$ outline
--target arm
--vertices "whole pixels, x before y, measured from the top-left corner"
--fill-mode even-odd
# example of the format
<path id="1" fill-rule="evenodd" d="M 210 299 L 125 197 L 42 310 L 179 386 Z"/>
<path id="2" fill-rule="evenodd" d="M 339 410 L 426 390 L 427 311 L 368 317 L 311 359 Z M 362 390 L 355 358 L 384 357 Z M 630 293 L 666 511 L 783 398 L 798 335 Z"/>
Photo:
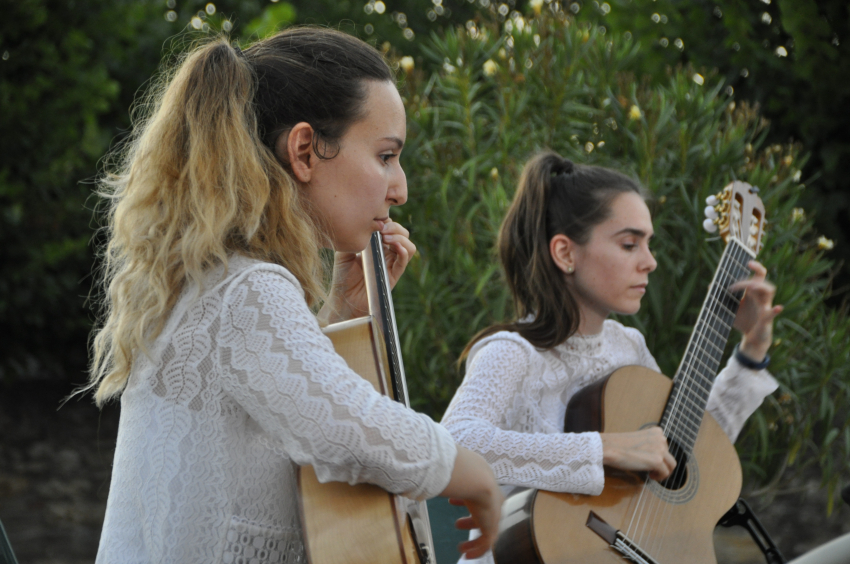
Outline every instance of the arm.
<path id="1" fill-rule="evenodd" d="M 777 381 L 765 370 L 752 370 L 745 367 L 733 356 L 717 377 L 709 399 L 707 407 L 729 437 L 734 442 L 749 417 L 761 404 L 764 398 L 778 387 Z M 743 335 L 738 349 L 745 357 L 757 363 L 765 359 L 772 340 L 773 320 L 784 308 L 772 304 L 776 289 L 766 278 L 766 270 L 759 262 L 751 261 L 748 266 L 754 273 L 750 279 L 734 284 L 728 289 L 732 292 L 745 290 L 734 325 Z"/>
<path id="2" fill-rule="evenodd" d="M 418 414 L 374 391 L 370 384 L 355 374 L 333 350 L 331 342 L 321 332 L 292 276 L 281 268 L 267 266 L 262 270 L 250 271 L 230 287 L 225 296 L 218 341 L 223 388 L 297 464 L 313 464 L 321 481 L 367 482 L 377 484 L 388 491 L 419 499 L 434 496 L 444 490 L 450 478 L 457 451 L 449 435 L 425 415 Z"/>
<path id="3" fill-rule="evenodd" d="M 605 481 L 602 466 L 602 443 L 598 433 L 566 434 L 562 433 L 523 432 L 501 428 L 505 424 L 503 416 L 512 406 L 522 391 L 522 382 L 529 372 L 530 352 L 520 344 L 508 339 L 496 339 L 485 344 L 472 359 L 463 383 L 453 399 L 442 422 L 459 444 L 481 454 L 492 467 L 499 483 L 544 489 L 554 491 L 599 494 Z"/>
<path id="4" fill-rule="evenodd" d="M 733 444 L 747 420 L 763 402 L 764 398 L 776 390 L 779 385 L 767 370 L 753 371 L 742 366 L 733 356 L 729 360 L 725 368 L 718 374 L 711 392 L 706 408 L 718 422 Z"/>

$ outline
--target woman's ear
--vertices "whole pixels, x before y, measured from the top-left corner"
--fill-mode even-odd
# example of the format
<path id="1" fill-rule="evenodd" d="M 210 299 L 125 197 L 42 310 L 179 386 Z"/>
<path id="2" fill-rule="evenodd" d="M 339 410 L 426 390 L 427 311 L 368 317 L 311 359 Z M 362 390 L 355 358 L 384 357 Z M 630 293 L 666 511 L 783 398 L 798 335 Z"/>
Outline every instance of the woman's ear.
<path id="1" fill-rule="evenodd" d="M 575 271 L 576 244 L 564 234 L 557 234 L 551 238 L 549 246 L 550 254 L 556 266 L 563 272 L 567 274 L 571 274 Z"/>
<path id="2" fill-rule="evenodd" d="M 281 161 L 288 164 L 297 180 L 302 183 L 307 183 L 311 180 L 313 171 L 317 160 L 313 152 L 313 143 L 314 131 L 311 125 L 305 122 L 300 122 L 287 131 L 281 132 L 275 144 L 275 153 Z"/>

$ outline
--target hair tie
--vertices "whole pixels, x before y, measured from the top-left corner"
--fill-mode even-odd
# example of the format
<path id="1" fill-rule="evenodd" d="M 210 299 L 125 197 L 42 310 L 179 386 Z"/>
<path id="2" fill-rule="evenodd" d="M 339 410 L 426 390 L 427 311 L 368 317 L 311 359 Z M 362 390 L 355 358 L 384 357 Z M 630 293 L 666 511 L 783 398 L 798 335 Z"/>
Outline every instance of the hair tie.
<path id="1" fill-rule="evenodd" d="M 566 177 L 574 172 L 574 164 L 570 161 L 564 158 L 560 163 L 556 164 L 553 168 L 551 174 L 553 180 L 560 177 L 566 178 Z"/>

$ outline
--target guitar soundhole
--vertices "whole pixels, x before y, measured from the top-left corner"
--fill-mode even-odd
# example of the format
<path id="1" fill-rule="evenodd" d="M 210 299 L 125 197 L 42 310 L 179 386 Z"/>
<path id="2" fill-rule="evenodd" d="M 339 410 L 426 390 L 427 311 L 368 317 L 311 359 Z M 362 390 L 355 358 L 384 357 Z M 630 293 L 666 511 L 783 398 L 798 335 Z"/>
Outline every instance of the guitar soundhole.
<path id="1" fill-rule="evenodd" d="M 676 440 L 668 438 L 669 451 L 675 459 L 677 464 L 673 472 L 665 480 L 658 482 L 666 489 L 675 491 L 681 489 L 687 481 L 688 476 L 688 472 L 687 468 L 688 458 L 687 452 L 682 448 Z"/>

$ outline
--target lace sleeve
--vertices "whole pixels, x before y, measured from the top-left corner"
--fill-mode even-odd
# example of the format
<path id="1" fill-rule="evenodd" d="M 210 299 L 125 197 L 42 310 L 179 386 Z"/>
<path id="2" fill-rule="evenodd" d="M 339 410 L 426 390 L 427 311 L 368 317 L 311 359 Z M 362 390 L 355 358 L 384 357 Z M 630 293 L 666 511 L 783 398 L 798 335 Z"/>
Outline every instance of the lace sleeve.
<path id="1" fill-rule="evenodd" d="M 718 422 L 732 442 L 736 440 L 746 421 L 762 403 L 765 397 L 777 389 L 778 383 L 767 370 L 755 371 L 744 367 L 732 356 L 727 365 L 717 376 L 707 404 L 707 409 Z"/>
<path id="2" fill-rule="evenodd" d="M 236 280 L 227 290 L 220 320 L 219 359 L 223 375 L 223 387 L 285 452 L 296 464 L 313 464 L 321 481 L 367 482 L 376 484 L 391 492 L 419 499 L 438 495 L 448 484 L 457 451 L 450 435 L 433 421 L 374 391 L 370 384 L 355 374 L 335 352 L 329 339 L 322 334 L 315 318 L 305 303 L 300 288 L 288 272 L 267 265 L 262 269 L 251 270 Z"/>
<path id="3" fill-rule="evenodd" d="M 529 370 L 529 352 L 516 342 L 504 339 L 488 342 L 472 359 L 463 382 L 452 401 L 442 422 L 459 444 L 481 454 L 491 464 L 498 482 L 502 484 L 529 487 L 561 492 L 570 492 L 597 495 L 602 491 L 604 483 L 601 440 L 598 433 L 530 433 L 508 430 L 505 415 L 512 406 L 517 396 L 523 393 L 522 383 Z"/>

